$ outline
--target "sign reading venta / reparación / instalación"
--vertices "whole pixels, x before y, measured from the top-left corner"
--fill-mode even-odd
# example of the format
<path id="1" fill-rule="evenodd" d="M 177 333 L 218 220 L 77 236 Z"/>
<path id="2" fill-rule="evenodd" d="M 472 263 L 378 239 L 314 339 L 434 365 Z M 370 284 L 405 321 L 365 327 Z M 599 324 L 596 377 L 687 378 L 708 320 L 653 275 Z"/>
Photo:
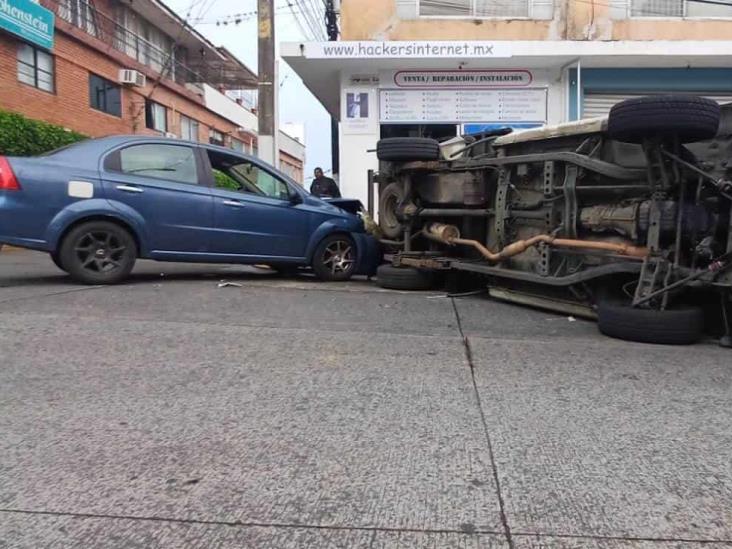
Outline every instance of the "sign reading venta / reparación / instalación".
<path id="1" fill-rule="evenodd" d="M 54 16 L 53 12 L 29 0 L 0 0 L 0 28 L 16 35 L 32 43 L 47 49 L 52 49 L 54 33 Z"/>

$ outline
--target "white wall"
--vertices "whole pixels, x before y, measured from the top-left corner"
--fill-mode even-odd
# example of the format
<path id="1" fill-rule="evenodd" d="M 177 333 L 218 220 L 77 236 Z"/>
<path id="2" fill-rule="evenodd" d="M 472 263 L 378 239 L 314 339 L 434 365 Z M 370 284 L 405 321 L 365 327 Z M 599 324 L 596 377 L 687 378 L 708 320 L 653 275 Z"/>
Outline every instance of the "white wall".
<path id="1" fill-rule="evenodd" d="M 366 207 L 367 201 L 367 174 L 369 169 L 378 170 L 378 160 L 375 152 L 366 152 L 375 148 L 380 135 L 378 120 L 378 105 L 370 109 L 370 116 L 375 117 L 375 123 L 370 124 L 371 128 L 367 133 L 353 134 L 344 129 L 346 101 L 342 98 L 341 103 L 340 146 L 340 165 L 339 184 L 342 196 L 359 199 Z M 375 86 L 356 86 L 350 85 L 351 74 L 341 74 L 341 90 L 369 92 L 377 97 L 378 91 Z"/>

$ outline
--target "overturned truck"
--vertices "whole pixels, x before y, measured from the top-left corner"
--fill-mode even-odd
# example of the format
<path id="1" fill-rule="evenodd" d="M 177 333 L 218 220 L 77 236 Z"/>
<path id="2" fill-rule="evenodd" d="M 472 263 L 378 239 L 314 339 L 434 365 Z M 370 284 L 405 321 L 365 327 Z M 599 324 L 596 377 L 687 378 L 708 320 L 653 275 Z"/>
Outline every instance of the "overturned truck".
<path id="1" fill-rule="evenodd" d="M 730 345 L 728 313 L 732 291 L 732 105 L 721 107 L 710 99 L 688 96 L 653 96 L 627 100 L 613 107 L 608 117 L 516 132 L 500 131 L 442 142 L 421 138 L 389 138 L 378 142 L 379 229 L 391 263 L 381 266 L 377 275 L 381 286 L 402 289 L 425 289 L 433 286 L 443 273 L 487 286 L 491 294 L 502 299 L 598 319 L 599 329 L 608 336 L 653 343 L 692 343 L 701 338 L 705 326 Z"/>

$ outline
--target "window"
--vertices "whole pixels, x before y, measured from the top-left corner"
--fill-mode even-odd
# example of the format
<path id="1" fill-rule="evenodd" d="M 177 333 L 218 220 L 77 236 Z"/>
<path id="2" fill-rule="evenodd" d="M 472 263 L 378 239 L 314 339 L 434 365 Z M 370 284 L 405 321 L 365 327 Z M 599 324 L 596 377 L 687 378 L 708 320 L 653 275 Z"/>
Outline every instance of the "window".
<path id="1" fill-rule="evenodd" d="M 215 129 L 211 129 L 209 135 L 209 142 L 215 145 L 224 146 L 225 142 L 224 141 L 224 137 L 223 133 Z"/>
<path id="2" fill-rule="evenodd" d="M 20 44 L 17 55 L 18 77 L 19 81 L 45 91 L 54 93 L 54 60 L 52 56 L 44 51 L 36 48 L 27 44 Z"/>
<path id="3" fill-rule="evenodd" d="M 732 4 L 726 4 L 711 2 L 704 2 L 689 0 L 631 0 L 630 5 L 630 17 L 651 17 L 670 18 L 693 17 L 709 17 L 732 18 Z"/>
<path id="4" fill-rule="evenodd" d="M 180 115 L 181 131 L 181 138 L 192 141 L 199 141 L 199 122 L 195 120 L 184 115 Z"/>
<path id="5" fill-rule="evenodd" d="M 283 200 L 290 200 L 290 190 L 287 184 L 267 171 L 252 163 L 237 157 L 219 153 L 215 151 L 208 151 L 209 158 L 214 171 L 215 183 L 216 188 L 220 188 Z"/>
<path id="6" fill-rule="evenodd" d="M 145 144 L 143 145 L 134 145 L 121 150 L 119 154 L 119 171 L 129 174 L 166 179 L 182 183 L 193 184 L 199 183 L 194 148 L 177 145 L 155 144 Z"/>
<path id="7" fill-rule="evenodd" d="M 119 117 L 121 116 L 121 93 L 120 86 L 112 82 L 94 74 L 89 74 L 89 88 L 90 106 L 94 109 Z"/>
<path id="8" fill-rule="evenodd" d="M 167 108 L 160 104 L 147 99 L 145 102 L 145 107 L 146 127 L 163 133 L 167 132 Z"/>
<path id="9" fill-rule="evenodd" d="M 84 0 L 61 0 L 59 4 L 58 13 L 59 17 L 76 26 L 82 29 L 89 34 L 94 36 L 98 36 L 96 10 L 91 2 Z"/>
<path id="10" fill-rule="evenodd" d="M 419 16 L 470 17 L 529 17 L 529 0 L 419 0 Z"/>
<path id="11" fill-rule="evenodd" d="M 631 5 L 631 17 L 684 17 L 684 0 L 632 0 Z"/>
<path id="12" fill-rule="evenodd" d="M 230 148 L 239 152 L 245 152 L 244 142 L 238 139 L 232 137 L 230 143 Z"/>
<path id="13" fill-rule="evenodd" d="M 138 14 L 127 7 L 120 5 L 116 15 L 115 42 L 115 48 L 144 64 L 159 72 L 165 67 L 172 72 L 176 64 L 176 53 L 173 40 L 159 29 L 151 24 Z"/>

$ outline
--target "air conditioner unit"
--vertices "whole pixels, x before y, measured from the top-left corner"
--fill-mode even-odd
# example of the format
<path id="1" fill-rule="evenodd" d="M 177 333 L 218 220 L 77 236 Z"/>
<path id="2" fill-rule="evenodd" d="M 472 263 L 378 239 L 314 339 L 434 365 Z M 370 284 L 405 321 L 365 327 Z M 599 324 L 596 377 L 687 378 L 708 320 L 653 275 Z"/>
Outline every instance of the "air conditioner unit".
<path id="1" fill-rule="evenodd" d="M 146 83 L 146 78 L 144 74 L 136 70 L 126 69 L 121 69 L 119 72 L 119 82 L 122 84 L 126 84 L 140 87 L 144 87 Z"/>

